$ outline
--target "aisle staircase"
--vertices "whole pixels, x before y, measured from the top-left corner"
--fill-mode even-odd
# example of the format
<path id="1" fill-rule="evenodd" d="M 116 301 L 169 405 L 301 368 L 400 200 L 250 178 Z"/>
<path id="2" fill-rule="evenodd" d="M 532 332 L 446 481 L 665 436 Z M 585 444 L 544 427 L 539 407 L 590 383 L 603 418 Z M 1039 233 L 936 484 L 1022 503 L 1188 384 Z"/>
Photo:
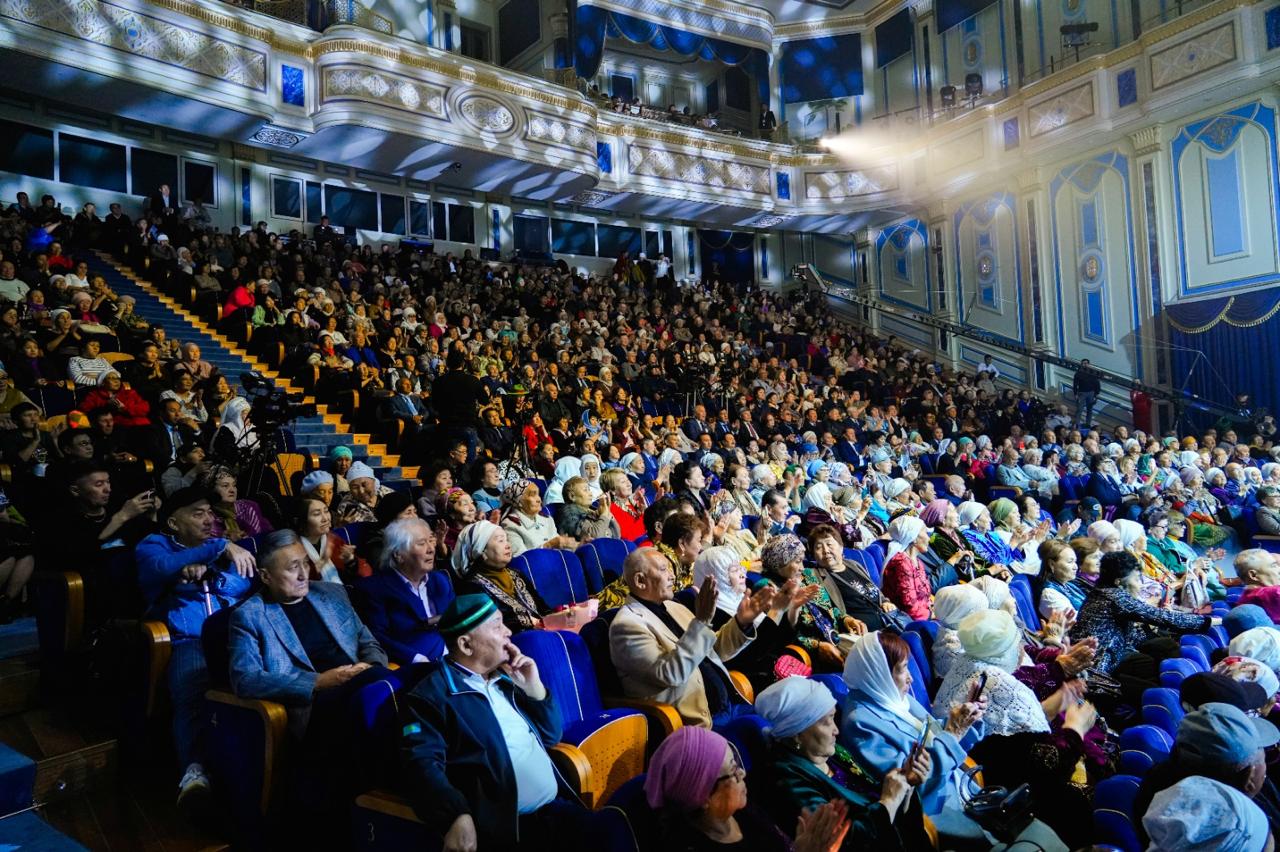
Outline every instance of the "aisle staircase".
<path id="1" fill-rule="evenodd" d="M 169 339 L 199 344 L 203 358 L 215 366 L 238 389 L 241 373 L 256 370 L 290 393 L 302 393 L 301 389 L 239 346 L 233 343 L 202 319 L 129 270 L 100 255 L 89 256 L 91 272 L 102 274 L 116 295 L 128 295 L 136 300 L 135 313 L 151 324 L 163 327 Z M 317 405 L 317 416 L 298 419 L 290 428 L 298 451 L 311 453 L 318 461 L 323 461 L 335 446 L 349 446 L 356 460 L 362 460 L 376 471 L 382 484 L 402 490 L 417 481 L 417 467 L 400 467 L 398 456 L 391 454 L 385 445 L 375 443 L 369 435 L 352 431 L 337 412 L 325 405 Z M 305 395 L 304 402 L 315 403 L 315 398 Z"/>
<path id="2" fill-rule="evenodd" d="M 0 849 L 30 849 L 45 852 L 72 852 L 86 848 L 55 829 L 40 816 L 35 805 L 35 788 L 37 780 L 37 762 L 5 745 L 0 743 Z"/>

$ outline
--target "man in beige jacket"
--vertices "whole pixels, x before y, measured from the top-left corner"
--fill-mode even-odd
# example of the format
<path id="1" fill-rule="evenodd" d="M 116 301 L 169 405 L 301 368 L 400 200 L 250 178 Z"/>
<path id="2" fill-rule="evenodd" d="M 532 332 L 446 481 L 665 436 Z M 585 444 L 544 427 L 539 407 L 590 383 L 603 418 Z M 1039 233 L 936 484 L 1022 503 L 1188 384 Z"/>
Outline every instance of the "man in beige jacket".
<path id="1" fill-rule="evenodd" d="M 630 594 L 609 628 L 610 653 L 626 695 L 672 704 L 687 725 L 710 727 L 750 708 L 737 695 L 723 662 L 736 656 L 755 636 L 754 620 L 773 606 L 778 590 L 770 585 L 742 599 L 735 614 L 717 632 L 711 628 L 719 592 L 710 576 L 697 594 L 694 613 L 672 601 L 674 578 L 667 558 L 651 547 L 631 552 L 624 565 L 624 578 Z"/>

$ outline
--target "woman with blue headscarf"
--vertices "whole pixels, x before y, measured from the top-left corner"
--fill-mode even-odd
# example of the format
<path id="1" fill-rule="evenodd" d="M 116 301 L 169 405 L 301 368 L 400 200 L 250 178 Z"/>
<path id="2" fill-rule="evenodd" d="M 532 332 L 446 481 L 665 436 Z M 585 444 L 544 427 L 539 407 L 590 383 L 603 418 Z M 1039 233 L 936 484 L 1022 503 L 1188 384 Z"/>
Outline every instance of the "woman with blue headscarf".
<path id="1" fill-rule="evenodd" d="M 961 533 L 972 548 L 975 555 L 975 565 L 978 570 L 1007 580 L 1012 577 L 1012 565 L 1020 561 L 1011 549 L 1008 543 L 993 530 L 991 514 L 987 507 L 975 501 L 967 501 L 959 506 L 958 511 Z"/>
<path id="2" fill-rule="evenodd" d="M 837 701 L 828 688 L 819 682 L 803 677 L 787 677 L 763 690 L 757 697 L 754 708 L 769 724 L 768 736 L 770 745 L 767 762 L 758 774 L 769 786 L 767 799 L 773 819 L 781 826 L 793 825 L 801 813 L 832 800 L 845 802 L 849 809 L 850 829 L 841 848 L 856 849 L 914 850 L 932 847 L 924 826 L 923 811 L 915 790 L 932 772 L 932 761 L 927 751 L 919 751 L 905 767 L 893 768 L 882 777 L 864 768 L 837 740 Z"/>

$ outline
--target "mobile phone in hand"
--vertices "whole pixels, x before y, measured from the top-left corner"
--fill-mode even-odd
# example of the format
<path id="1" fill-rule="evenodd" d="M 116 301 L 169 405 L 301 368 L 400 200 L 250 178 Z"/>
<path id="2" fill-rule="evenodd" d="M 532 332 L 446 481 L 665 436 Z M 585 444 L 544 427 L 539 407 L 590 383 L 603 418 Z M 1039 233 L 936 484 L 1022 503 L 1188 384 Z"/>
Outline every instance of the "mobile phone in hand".
<path id="1" fill-rule="evenodd" d="M 979 675 L 978 681 L 971 687 L 968 700 L 970 702 L 975 702 L 980 700 L 985 690 L 988 678 L 988 674 L 984 672 Z"/>

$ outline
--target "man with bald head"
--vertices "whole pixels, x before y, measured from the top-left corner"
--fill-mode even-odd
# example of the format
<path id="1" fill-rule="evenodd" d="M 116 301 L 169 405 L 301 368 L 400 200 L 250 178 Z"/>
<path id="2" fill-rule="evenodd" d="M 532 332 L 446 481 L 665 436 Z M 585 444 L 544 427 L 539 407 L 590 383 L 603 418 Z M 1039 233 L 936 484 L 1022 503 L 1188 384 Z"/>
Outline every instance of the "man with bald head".
<path id="1" fill-rule="evenodd" d="M 668 558 L 654 548 L 641 548 L 625 559 L 623 577 L 630 593 L 609 628 L 611 658 L 618 671 L 623 690 L 629 696 L 673 704 L 685 724 L 709 727 L 750 711 L 750 706 L 738 697 L 724 664 L 745 648 L 755 636 L 755 619 L 772 608 L 779 591 L 770 585 L 741 600 L 734 615 L 717 631 L 711 627 L 719 591 L 710 576 L 699 589 L 693 613 L 673 600 L 674 577 Z"/>

